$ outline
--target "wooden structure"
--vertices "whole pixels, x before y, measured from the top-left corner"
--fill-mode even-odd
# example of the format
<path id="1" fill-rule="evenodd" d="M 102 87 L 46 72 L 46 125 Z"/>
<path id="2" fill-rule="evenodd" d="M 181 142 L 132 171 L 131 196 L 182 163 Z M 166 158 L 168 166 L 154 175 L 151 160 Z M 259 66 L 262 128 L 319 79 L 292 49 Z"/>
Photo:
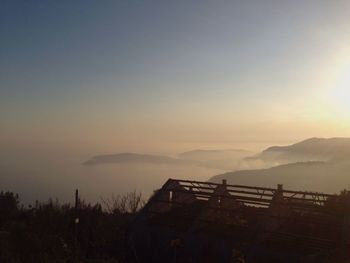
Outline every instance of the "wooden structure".
<path id="1" fill-rule="evenodd" d="M 169 179 L 154 195 L 139 213 L 131 230 L 128 239 L 129 244 L 132 249 L 131 254 L 136 262 L 184 262 L 320 262 L 336 257 L 348 262 L 349 258 L 346 253 L 350 247 L 350 202 L 347 194 L 341 195 L 333 195 L 321 193 L 285 190 L 281 184 L 274 188 L 258 187 L 239 185 L 228 185 L 225 180 L 220 184 L 208 182 L 201 182 Z"/>

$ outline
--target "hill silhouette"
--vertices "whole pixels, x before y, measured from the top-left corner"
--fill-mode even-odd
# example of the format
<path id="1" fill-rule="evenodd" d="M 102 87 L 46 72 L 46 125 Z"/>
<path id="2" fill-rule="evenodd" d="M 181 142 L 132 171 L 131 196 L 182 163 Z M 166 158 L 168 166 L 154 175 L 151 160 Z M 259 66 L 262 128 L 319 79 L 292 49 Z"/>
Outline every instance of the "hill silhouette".
<path id="1" fill-rule="evenodd" d="M 246 170 L 235 171 L 214 176 L 209 181 L 219 183 L 225 178 L 229 184 L 235 184 L 256 185 L 268 187 L 276 187 L 277 184 L 283 184 L 285 187 L 290 189 L 295 188 L 302 190 L 323 191 L 333 193 L 339 192 L 341 189 L 350 189 L 350 173 L 350 162 L 338 162 L 334 163 L 326 162 L 306 162 L 302 163 L 297 163 L 282 165 L 266 169 Z"/>
<path id="2" fill-rule="evenodd" d="M 241 150 L 203 150 L 199 149 L 180 153 L 178 158 L 161 155 L 144 154 L 136 153 L 123 153 L 100 155 L 95 156 L 83 163 L 83 165 L 89 166 L 106 164 L 137 163 L 176 165 L 190 165 L 207 168 L 221 169 L 227 171 L 234 170 L 238 168 L 245 157 L 252 155 L 252 152 Z"/>
<path id="3" fill-rule="evenodd" d="M 298 143 L 286 146 L 274 146 L 268 148 L 261 153 L 255 156 L 246 158 L 245 161 L 248 163 L 260 162 L 265 168 L 284 164 L 300 162 L 319 161 L 334 161 L 350 159 L 350 138 L 311 138 Z"/>
<path id="4" fill-rule="evenodd" d="M 298 143 L 287 146 L 276 146 L 268 148 L 261 153 L 253 157 L 249 157 L 244 160 L 247 162 L 258 162 L 266 167 L 261 169 L 240 170 L 213 176 L 209 181 L 216 182 L 221 182 L 222 179 L 226 179 L 230 184 L 243 184 L 267 186 L 274 186 L 278 183 L 285 184 L 288 188 L 308 189 L 318 191 L 336 192 L 350 187 L 350 138 L 332 138 L 328 139 L 316 138 L 311 138 Z"/>
<path id="5" fill-rule="evenodd" d="M 119 154 L 101 155 L 95 156 L 93 157 L 89 160 L 83 163 L 83 165 L 97 165 L 101 164 L 120 163 L 142 163 L 165 164 L 190 164 L 190 163 L 183 160 L 172 158 L 167 156 L 155 155 L 146 154 L 128 153 L 117 153 Z"/>

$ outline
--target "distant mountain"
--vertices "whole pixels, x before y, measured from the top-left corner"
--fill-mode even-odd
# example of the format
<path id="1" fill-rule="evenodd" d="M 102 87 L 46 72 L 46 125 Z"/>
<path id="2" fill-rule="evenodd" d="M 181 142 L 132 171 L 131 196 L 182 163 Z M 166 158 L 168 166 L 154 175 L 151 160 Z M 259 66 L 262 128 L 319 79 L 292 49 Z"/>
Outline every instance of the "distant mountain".
<path id="1" fill-rule="evenodd" d="M 183 160 L 172 158 L 167 156 L 155 155 L 146 154 L 128 153 L 117 153 L 119 154 L 101 155 L 95 156 L 93 157 L 89 160 L 83 163 L 83 165 L 97 165 L 101 164 L 122 163 L 143 163 L 164 164 L 182 164 L 182 165 L 186 164 L 190 164 L 190 163 Z"/>
<path id="2" fill-rule="evenodd" d="M 220 183 L 224 178 L 231 184 L 241 184 L 261 186 L 272 187 L 276 187 L 277 184 L 283 184 L 286 189 L 294 189 L 318 191 L 333 192 L 338 192 L 345 188 L 350 189 L 350 161 L 342 161 L 338 162 L 314 162 L 298 163 L 282 165 L 266 169 L 248 170 L 243 170 L 217 175 L 211 178 L 210 181 Z"/>
<path id="3" fill-rule="evenodd" d="M 248 163 L 260 162 L 261 166 L 270 167 L 283 164 L 300 162 L 319 161 L 329 161 L 346 160 L 350 160 L 350 138 L 332 138 L 328 139 L 318 138 L 312 138 L 292 145 L 286 146 L 274 146 L 269 148 L 265 150 L 261 153 L 255 156 L 246 158 L 245 161 Z"/>
<path id="4" fill-rule="evenodd" d="M 350 188 L 350 138 L 332 138 L 328 139 L 316 138 L 311 138 L 295 144 L 287 146 L 276 146 L 268 148 L 261 153 L 252 157 L 245 158 L 244 161 L 248 167 L 264 167 L 260 169 L 240 170 L 214 176 L 209 180 L 215 182 L 220 182 L 225 179 L 232 184 L 242 184 L 268 186 L 271 187 L 281 183 L 288 188 L 301 189 L 307 189 L 317 191 L 337 192 L 345 188 Z"/>
<path id="5" fill-rule="evenodd" d="M 145 163 L 160 164 L 183 165 L 190 165 L 207 168 L 219 169 L 228 171 L 237 169 L 240 165 L 241 160 L 245 157 L 249 156 L 253 153 L 242 150 L 194 150 L 186 152 L 180 154 L 178 158 L 176 158 L 160 155 L 143 154 L 133 153 L 121 153 L 95 156 L 82 164 L 85 165 L 96 165 L 116 163 Z"/>
<path id="6" fill-rule="evenodd" d="M 252 155 L 253 153 L 249 151 L 243 150 L 237 150 L 233 149 L 225 150 L 205 150 L 199 149 L 185 152 L 180 154 L 179 157 L 180 159 L 193 162 L 200 166 L 212 168 L 216 168 L 226 170 L 232 170 L 240 168 L 242 163 L 242 160 L 247 157 Z"/>

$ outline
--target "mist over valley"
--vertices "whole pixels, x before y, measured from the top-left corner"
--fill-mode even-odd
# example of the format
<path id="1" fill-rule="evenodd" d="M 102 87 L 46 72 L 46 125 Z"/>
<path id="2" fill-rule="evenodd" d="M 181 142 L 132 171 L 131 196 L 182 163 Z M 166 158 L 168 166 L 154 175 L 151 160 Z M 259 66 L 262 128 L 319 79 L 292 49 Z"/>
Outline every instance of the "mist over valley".
<path id="1" fill-rule="evenodd" d="M 283 146 L 272 146 L 259 153 L 243 150 L 209 150 L 197 149 L 170 155 L 160 155 L 140 153 L 120 153 L 99 155 L 84 159 L 81 155 L 69 156 L 57 153 L 51 157 L 47 154 L 38 156 L 33 159 L 28 151 L 21 154 L 2 154 L 2 162 L 0 166 L 1 181 L 3 189 L 14 191 L 21 195 L 23 203 L 32 203 L 36 200 L 46 200 L 51 197 L 64 201 L 72 201 L 74 191 L 77 187 L 86 200 L 95 202 L 100 201 L 102 197 L 107 197 L 135 190 L 142 192 L 146 199 L 169 178 L 202 181 L 209 181 L 221 183 L 222 179 L 226 179 L 230 184 L 241 184 L 273 187 L 281 183 L 287 188 L 300 190 L 305 189 L 335 193 L 345 188 L 350 188 L 350 161 L 349 157 L 350 149 L 349 138 L 337 138 L 327 139 L 313 138 L 295 144 Z M 12 156 L 18 156 L 15 161 Z"/>

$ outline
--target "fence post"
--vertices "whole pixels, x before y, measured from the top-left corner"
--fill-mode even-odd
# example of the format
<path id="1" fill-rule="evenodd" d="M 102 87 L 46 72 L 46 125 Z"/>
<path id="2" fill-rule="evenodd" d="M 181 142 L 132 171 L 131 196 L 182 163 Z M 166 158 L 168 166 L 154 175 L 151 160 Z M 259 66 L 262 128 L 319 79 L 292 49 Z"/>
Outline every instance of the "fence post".
<path id="1" fill-rule="evenodd" d="M 78 189 L 76 189 L 75 194 L 75 200 L 74 217 L 74 249 L 75 257 L 77 257 L 78 233 L 79 216 L 78 212 L 79 214 L 78 208 L 79 210 L 79 194 Z"/>

